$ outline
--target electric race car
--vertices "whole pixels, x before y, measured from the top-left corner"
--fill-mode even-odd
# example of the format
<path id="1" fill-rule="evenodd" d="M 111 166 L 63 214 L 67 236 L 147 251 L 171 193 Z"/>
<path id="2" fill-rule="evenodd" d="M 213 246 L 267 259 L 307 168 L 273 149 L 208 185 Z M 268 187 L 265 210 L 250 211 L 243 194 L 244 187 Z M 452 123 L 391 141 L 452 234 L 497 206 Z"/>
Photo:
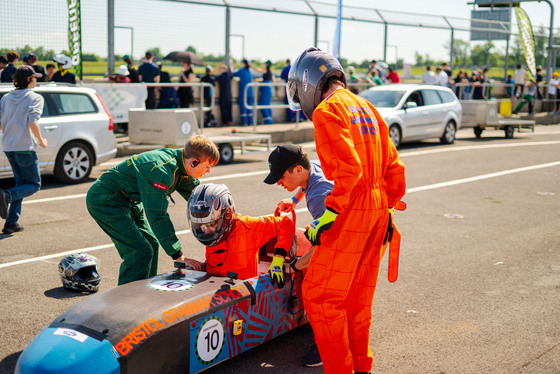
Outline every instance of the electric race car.
<path id="1" fill-rule="evenodd" d="M 267 272 L 272 256 L 273 245 L 262 247 L 259 256 L 259 276 L 245 280 L 237 280 L 234 273 L 227 278 L 187 269 L 179 269 L 148 279 L 129 283 L 91 296 L 62 313 L 30 343 L 18 360 L 15 373 L 24 374 L 70 373 L 74 374 L 155 373 L 197 373 L 294 329 L 308 322 L 301 299 L 302 272 L 286 272 L 286 283 L 283 288 L 274 287 Z M 298 228 L 290 255 L 302 256 L 312 247 Z"/>

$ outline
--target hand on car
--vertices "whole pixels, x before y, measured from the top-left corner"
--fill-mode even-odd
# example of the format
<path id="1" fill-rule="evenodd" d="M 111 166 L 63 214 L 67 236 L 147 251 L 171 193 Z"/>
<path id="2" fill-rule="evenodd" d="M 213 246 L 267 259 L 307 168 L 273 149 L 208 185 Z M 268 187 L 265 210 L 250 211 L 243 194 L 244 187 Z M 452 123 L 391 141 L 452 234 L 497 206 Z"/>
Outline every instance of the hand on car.
<path id="1" fill-rule="evenodd" d="M 189 267 L 196 271 L 202 271 L 203 269 L 204 263 L 198 261 L 193 259 L 189 259 L 184 256 L 182 256 L 177 259 L 174 261 L 183 262 L 187 268 L 188 267 Z"/>

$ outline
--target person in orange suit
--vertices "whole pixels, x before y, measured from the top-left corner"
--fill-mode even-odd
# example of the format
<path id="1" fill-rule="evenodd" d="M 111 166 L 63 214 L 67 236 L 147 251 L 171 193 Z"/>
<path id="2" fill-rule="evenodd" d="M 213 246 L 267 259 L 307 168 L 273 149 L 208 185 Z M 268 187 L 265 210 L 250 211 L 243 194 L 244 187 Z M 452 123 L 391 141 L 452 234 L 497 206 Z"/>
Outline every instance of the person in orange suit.
<path id="1" fill-rule="evenodd" d="M 269 271 L 273 284 L 277 284 L 281 288 L 284 284 L 284 259 L 292 245 L 295 234 L 295 224 L 289 217 L 274 217 L 270 216 L 260 217 L 243 216 L 236 214 L 233 198 L 228 188 L 222 184 L 206 184 L 195 187 L 188 202 L 188 217 L 193 234 L 200 242 L 206 246 L 206 262 L 203 263 L 193 259 L 186 259 L 185 264 L 193 269 L 227 277 L 229 271 L 237 274 L 238 279 L 247 279 L 258 275 L 258 259 L 259 249 L 268 243 L 271 239 L 276 238 L 275 251 Z"/>
<path id="2" fill-rule="evenodd" d="M 388 127 L 375 108 L 365 100 L 347 90 L 344 72 L 337 59 L 316 48 L 309 48 L 295 60 L 289 74 L 287 88 L 291 109 L 301 109 L 314 123 L 316 149 L 326 178 L 335 182 L 332 191 L 325 199 L 325 213 L 311 223 L 306 233 L 312 244 L 317 245 L 303 283 L 303 298 L 323 363 L 325 373 L 366 373 L 372 369 L 373 356 L 369 346 L 373 299 L 380 265 L 388 235 L 392 228 L 392 209 L 406 193 L 405 170 L 388 135 Z"/>

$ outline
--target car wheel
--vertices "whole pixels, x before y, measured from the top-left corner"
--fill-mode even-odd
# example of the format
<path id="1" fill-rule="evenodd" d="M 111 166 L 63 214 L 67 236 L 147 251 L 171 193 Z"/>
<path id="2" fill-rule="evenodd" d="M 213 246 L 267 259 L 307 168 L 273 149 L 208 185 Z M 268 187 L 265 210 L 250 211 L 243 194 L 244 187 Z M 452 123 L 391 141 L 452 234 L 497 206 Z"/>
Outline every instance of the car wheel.
<path id="1" fill-rule="evenodd" d="M 507 125 L 509 126 L 505 126 L 504 130 L 505 134 L 505 138 L 510 139 L 514 137 L 514 128 L 515 127 Z"/>
<path id="2" fill-rule="evenodd" d="M 483 128 L 482 128 L 478 126 L 473 128 L 475 136 L 478 138 L 480 138 L 483 131 Z"/>
<path id="3" fill-rule="evenodd" d="M 57 156 L 54 171 L 55 177 L 61 182 L 69 184 L 81 183 L 87 180 L 92 170 L 94 161 L 92 153 L 88 146 L 80 142 L 70 142 L 62 147 Z"/>
<path id="4" fill-rule="evenodd" d="M 446 125 L 443 135 L 440 139 L 441 143 L 446 144 L 450 144 L 454 143 L 455 139 L 456 133 L 455 123 L 453 121 L 449 121 Z"/>
<path id="5" fill-rule="evenodd" d="M 219 146 L 220 160 L 221 163 L 228 164 L 232 162 L 234 157 L 234 153 L 233 146 L 229 143 L 224 143 Z"/>
<path id="6" fill-rule="evenodd" d="M 401 140 L 401 130 L 399 126 L 394 124 L 389 127 L 389 136 L 392 141 L 396 149 L 400 146 Z"/>

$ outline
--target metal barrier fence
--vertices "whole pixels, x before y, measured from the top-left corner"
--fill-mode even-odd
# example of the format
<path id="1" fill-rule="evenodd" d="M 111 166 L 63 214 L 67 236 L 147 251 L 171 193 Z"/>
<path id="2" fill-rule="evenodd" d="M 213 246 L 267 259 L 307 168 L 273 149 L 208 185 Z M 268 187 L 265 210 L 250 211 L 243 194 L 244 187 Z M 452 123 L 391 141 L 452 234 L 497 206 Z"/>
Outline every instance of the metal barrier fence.
<path id="1" fill-rule="evenodd" d="M 243 100 L 244 105 L 248 108 L 251 107 L 253 112 L 253 127 L 255 130 L 257 125 L 258 119 L 258 115 L 255 114 L 257 110 L 265 109 L 282 108 L 288 109 L 289 107 L 288 103 L 280 104 L 258 104 L 258 100 L 259 90 L 257 89 L 253 90 L 253 104 L 250 106 L 247 100 L 248 96 L 248 91 L 250 87 L 281 87 L 284 91 L 286 84 L 285 82 L 251 82 L 246 85 L 243 95 L 244 95 Z M 366 89 L 372 86 L 368 83 L 348 83 L 348 88 L 358 88 L 359 92 L 361 88 Z M 300 115 L 299 111 L 295 111 L 295 128 L 297 129 L 299 125 L 300 119 Z"/>

